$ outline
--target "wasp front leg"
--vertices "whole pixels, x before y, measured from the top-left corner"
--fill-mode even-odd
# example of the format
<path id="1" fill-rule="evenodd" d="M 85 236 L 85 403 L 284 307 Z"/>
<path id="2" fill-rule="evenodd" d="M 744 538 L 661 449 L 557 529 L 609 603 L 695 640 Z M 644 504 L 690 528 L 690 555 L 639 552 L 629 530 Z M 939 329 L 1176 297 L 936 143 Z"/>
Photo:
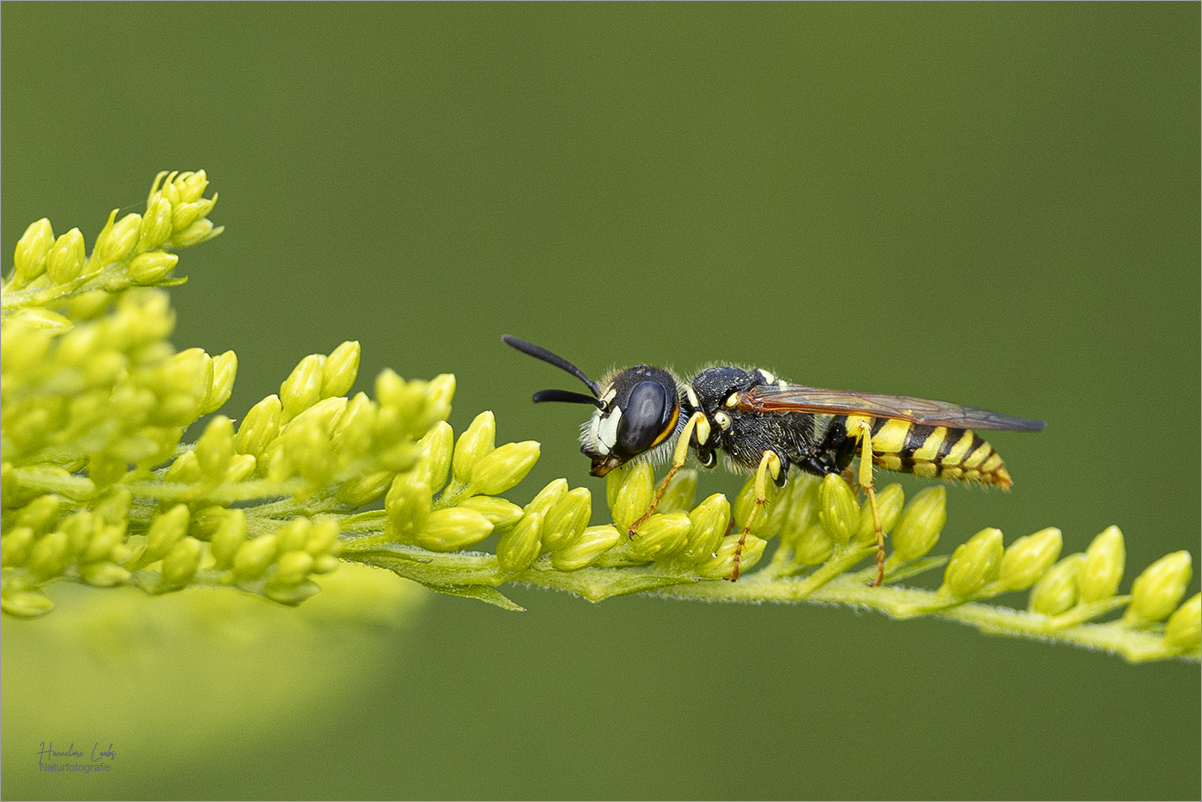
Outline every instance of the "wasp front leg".
<path id="1" fill-rule="evenodd" d="M 628 536 L 632 539 L 636 536 L 636 531 L 653 513 L 662 499 L 671 480 L 685 463 L 692 438 L 695 431 L 699 443 L 703 444 L 708 441 L 710 432 L 710 425 L 704 414 L 696 411 L 688 420 L 677 441 L 670 469 L 658 488 L 648 509 L 629 527 Z"/>
<path id="2" fill-rule="evenodd" d="M 740 573 L 740 564 L 741 552 L 756 516 L 767 503 L 767 478 L 769 474 L 774 481 L 780 478 L 782 470 L 782 464 L 778 455 L 772 451 L 764 451 L 756 472 L 754 486 L 754 504 L 741 531 L 739 540 L 734 553 L 732 574 L 729 580 L 733 582 L 738 580 Z"/>
<path id="3" fill-rule="evenodd" d="M 858 484 L 867 496 L 873 521 L 877 549 L 875 557 L 877 568 L 877 575 L 871 586 L 875 587 L 880 586 L 883 581 L 885 559 L 884 534 L 875 496 L 873 477 L 873 455 L 870 423 L 860 420 L 856 425 L 859 431 L 860 461 L 858 468 Z"/>

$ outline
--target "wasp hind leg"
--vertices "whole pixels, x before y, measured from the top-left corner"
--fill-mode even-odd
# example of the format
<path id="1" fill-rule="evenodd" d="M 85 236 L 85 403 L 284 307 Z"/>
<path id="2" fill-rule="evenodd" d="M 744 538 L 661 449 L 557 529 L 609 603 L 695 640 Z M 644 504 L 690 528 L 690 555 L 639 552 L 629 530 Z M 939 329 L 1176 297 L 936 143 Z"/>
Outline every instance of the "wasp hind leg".
<path id="1" fill-rule="evenodd" d="M 659 504 L 671 480 L 685 463 L 693 434 L 696 430 L 699 443 L 703 444 L 709 439 L 710 427 L 709 422 L 701 412 L 696 412 L 688 420 L 677 441 L 670 469 L 658 488 L 648 509 L 629 527 L 628 536 L 632 539 L 636 536 L 638 527 L 647 521 Z"/>
<path id="2" fill-rule="evenodd" d="M 885 559 L 884 534 L 874 492 L 871 428 L 867 422 L 859 422 L 859 430 L 860 462 L 858 468 L 858 484 L 866 494 L 872 516 L 877 547 L 875 556 L 877 575 L 871 587 L 879 587 L 883 582 Z"/>
<path id="3" fill-rule="evenodd" d="M 775 452 L 768 450 L 763 452 L 755 477 L 754 490 L 754 504 L 742 529 L 733 557 L 733 569 L 729 581 L 737 581 L 740 575 L 740 563 L 741 553 L 755 517 L 767 503 L 767 476 L 770 474 L 774 482 L 779 482 L 784 474 L 780 458 Z"/>

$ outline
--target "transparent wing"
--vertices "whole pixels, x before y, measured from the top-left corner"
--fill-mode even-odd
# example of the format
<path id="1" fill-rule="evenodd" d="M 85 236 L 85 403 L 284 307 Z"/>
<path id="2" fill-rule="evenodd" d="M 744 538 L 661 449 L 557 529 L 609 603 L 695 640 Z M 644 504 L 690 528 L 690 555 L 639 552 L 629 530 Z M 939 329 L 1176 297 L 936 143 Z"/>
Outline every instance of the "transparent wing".
<path id="1" fill-rule="evenodd" d="M 1047 424 L 1043 421 L 1033 420 L 957 404 L 910 397 L 825 389 L 787 383 L 785 386 L 765 385 L 737 394 L 737 408 L 748 411 L 765 412 L 793 411 L 838 414 L 862 414 L 876 417 L 900 419 L 927 425 L 964 429 L 1033 431 L 1042 430 Z"/>

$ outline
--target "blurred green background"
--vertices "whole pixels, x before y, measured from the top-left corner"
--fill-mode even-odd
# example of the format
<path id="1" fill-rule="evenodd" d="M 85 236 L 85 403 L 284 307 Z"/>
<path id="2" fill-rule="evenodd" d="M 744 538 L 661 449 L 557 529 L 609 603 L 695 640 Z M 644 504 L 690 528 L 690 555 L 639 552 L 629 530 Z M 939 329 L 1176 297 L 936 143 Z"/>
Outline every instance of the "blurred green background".
<path id="1" fill-rule="evenodd" d="M 592 374 L 645 360 L 689 372 L 714 359 L 765 366 L 797 382 L 952 400 L 1050 421 L 1045 433 L 993 436 L 1016 481 L 1012 494 L 951 487 L 945 551 L 988 524 L 1012 538 L 1055 524 L 1073 552 L 1112 522 L 1128 537 L 1128 578 L 1170 550 L 1200 551 L 1199 4 L 799 5 L 3 4 L 3 268 L 26 224 L 47 215 L 58 233 L 78 224 L 90 243 L 115 205 L 137 211 L 157 170 L 206 169 L 221 199 L 212 216 L 227 232 L 181 259 L 176 345 L 239 352 L 239 380 L 225 412 L 237 417 L 282 380 L 301 357 L 356 338 L 364 345 L 358 390 L 386 365 L 411 378 L 456 373 L 455 430 L 486 408 L 497 412 L 499 441 L 539 439 L 544 458 L 511 497 L 523 503 L 554 476 L 600 490 L 574 440 L 587 409 L 529 404 L 532 390 L 576 386 L 568 376 L 503 347 L 499 334 L 514 333 L 558 351 Z M 405 588 L 388 574 L 344 582 L 298 611 L 186 594 L 169 601 L 53 588 L 61 609 L 40 622 L 3 622 L 3 784 L 6 797 L 459 798 L 1199 798 L 1200 698 L 1196 663 L 1133 666 L 1100 653 L 994 638 L 942 621 L 892 622 L 880 616 L 812 606 L 715 606 L 630 597 L 600 603 L 513 588 L 524 615 Z M 115 743 L 114 771 L 90 776 L 39 773 L 40 742 Z M 703 492 L 735 491 L 741 480 L 721 472 L 703 478 Z"/>

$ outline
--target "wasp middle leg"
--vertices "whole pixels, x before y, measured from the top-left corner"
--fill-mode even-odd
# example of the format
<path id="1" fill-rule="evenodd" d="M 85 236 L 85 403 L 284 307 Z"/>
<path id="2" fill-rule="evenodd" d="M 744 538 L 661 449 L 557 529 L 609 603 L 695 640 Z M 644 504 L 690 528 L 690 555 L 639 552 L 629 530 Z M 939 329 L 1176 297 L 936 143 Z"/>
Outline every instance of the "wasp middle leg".
<path id="1" fill-rule="evenodd" d="M 769 473 L 774 481 L 780 478 L 782 470 L 782 464 L 779 456 L 771 450 L 764 451 L 755 475 L 754 492 L 754 504 L 741 531 L 739 540 L 734 553 L 732 574 L 728 581 L 737 581 L 740 575 L 740 564 L 741 552 L 754 520 L 757 514 L 767 504 L 767 477 Z"/>

